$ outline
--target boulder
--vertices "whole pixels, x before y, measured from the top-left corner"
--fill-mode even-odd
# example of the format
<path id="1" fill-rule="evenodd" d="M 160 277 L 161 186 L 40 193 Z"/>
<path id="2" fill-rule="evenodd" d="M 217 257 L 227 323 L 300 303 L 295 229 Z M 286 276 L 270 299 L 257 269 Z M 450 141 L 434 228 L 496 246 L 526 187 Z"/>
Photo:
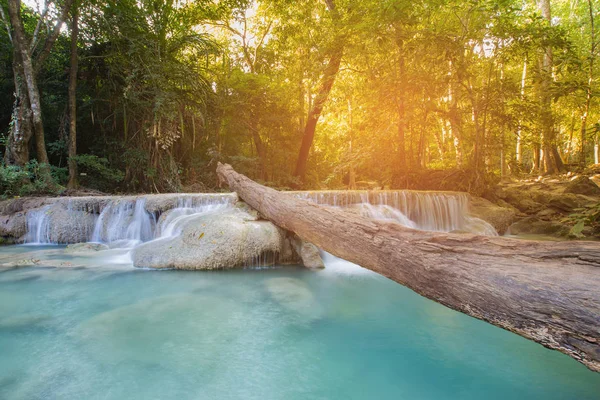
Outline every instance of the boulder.
<path id="1" fill-rule="evenodd" d="M 136 267 L 202 270 L 225 269 L 255 265 L 266 265 L 280 262 L 291 261 L 285 258 L 290 256 L 291 252 L 286 251 L 286 236 L 284 231 L 267 221 L 258 220 L 256 216 L 248 213 L 239 208 L 233 208 L 228 210 L 199 215 L 188 219 L 182 226 L 180 235 L 158 239 L 144 243 L 135 248 L 132 253 L 133 262 Z"/>
<path id="2" fill-rule="evenodd" d="M 575 194 L 571 193 L 565 193 L 565 194 L 553 196 L 548 202 L 548 206 L 565 213 L 570 213 L 574 210 L 583 206 L 584 204 Z"/>
<path id="3" fill-rule="evenodd" d="M 581 176 L 572 180 L 567 186 L 564 191 L 566 193 L 580 194 L 594 196 L 600 196 L 600 187 L 587 177 Z"/>
<path id="4" fill-rule="evenodd" d="M 532 193 L 528 189 L 527 191 L 522 188 L 516 188 L 512 187 L 505 190 L 505 195 L 504 200 L 514 207 L 520 211 L 524 213 L 531 214 L 535 213 L 541 210 L 544 206 L 538 202 L 533 199 Z M 536 194 L 536 198 L 539 198 L 538 192 L 533 192 Z"/>
<path id="5" fill-rule="evenodd" d="M 469 203 L 469 214 L 474 217 L 484 220 L 493 226 L 499 234 L 503 234 L 507 229 L 515 220 L 518 211 L 514 208 L 509 206 L 505 207 L 495 204 L 485 199 L 475 196 L 471 196 Z"/>
<path id="6" fill-rule="evenodd" d="M 321 269 L 325 268 L 324 262 L 321 257 L 319 249 L 314 245 L 312 243 L 306 242 L 297 237 L 295 237 L 292 242 L 294 249 L 299 256 L 304 266 L 311 269 Z"/>
<path id="7" fill-rule="evenodd" d="M 0 215 L 0 237 L 9 237 L 13 238 L 18 239 L 26 234 L 27 226 L 26 216 L 24 212 L 18 212 L 13 214 L 7 215 Z"/>
<path id="8" fill-rule="evenodd" d="M 570 228 L 563 224 L 552 221 L 545 221 L 535 217 L 528 217 L 516 222 L 509 227 L 507 233 L 513 235 L 544 235 L 562 238 L 569 237 Z"/>

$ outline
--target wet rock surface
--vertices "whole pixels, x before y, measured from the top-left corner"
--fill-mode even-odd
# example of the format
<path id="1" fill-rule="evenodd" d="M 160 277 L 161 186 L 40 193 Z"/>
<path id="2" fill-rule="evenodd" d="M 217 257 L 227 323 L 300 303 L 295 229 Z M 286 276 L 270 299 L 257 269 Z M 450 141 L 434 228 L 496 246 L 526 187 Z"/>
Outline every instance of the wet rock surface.
<path id="1" fill-rule="evenodd" d="M 472 196 L 469 203 L 469 211 L 470 215 L 483 220 L 491 224 L 500 235 L 504 234 L 508 228 L 516 219 L 519 211 L 507 203 L 501 205 L 495 204 L 485 199 Z"/>
<path id="2" fill-rule="evenodd" d="M 308 268 L 315 269 L 320 269 L 325 268 L 324 262 L 321 257 L 319 249 L 316 246 L 297 237 L 294 237 L 291 242 L 293 246 L 296 253 L 300 258 L 303 265 Z"/>
<path id="3" fill-rule="evenodd" d="M 141 244 L 133 250 L 132 255 L 134 266 L 150 268 L 199 269 L 209 270 L 231 268 L 255 265 L 268 265 L 277 262 L 289 262 L 294 260 L 284 259 L 279 255 L 285 255 L 286 239 L 285 232 L 278 228 L 270 222 L 259 220 L 253 215 L 239 209 L 235 209 L 216 213 L 206 214 L 188 220 L 183 227 L 180 234 L 173 237 L 160 239 Z"/>

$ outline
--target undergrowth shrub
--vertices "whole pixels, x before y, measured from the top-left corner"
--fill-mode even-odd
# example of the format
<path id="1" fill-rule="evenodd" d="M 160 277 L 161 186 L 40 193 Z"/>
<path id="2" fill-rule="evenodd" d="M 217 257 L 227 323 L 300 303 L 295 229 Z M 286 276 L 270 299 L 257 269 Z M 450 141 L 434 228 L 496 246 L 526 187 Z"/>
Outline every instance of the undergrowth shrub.
<path id="1" fill-rule="evenodd" d="M 85 187 L 105 192 L 113 191 L 124 179 L 124 173 L 120 170 L 110 167 L 109 162 L 106 158 L 102 158 L 94 155 L 86 154 L 80 154 L 75 157 L 80 175 L 79 178 L 80 184 Z"/>

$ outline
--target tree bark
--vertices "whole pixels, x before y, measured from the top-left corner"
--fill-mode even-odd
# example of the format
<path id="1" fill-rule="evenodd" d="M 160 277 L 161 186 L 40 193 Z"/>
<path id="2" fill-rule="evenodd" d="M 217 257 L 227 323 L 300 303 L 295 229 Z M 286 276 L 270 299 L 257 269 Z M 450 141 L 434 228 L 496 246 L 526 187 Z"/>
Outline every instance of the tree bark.
<path id="1" fill-rule="evenodd" d="M 219 164 L 217 170 L 220 181 L 227 184 L 246 202 L 275 224 L 296 234 L 303 239 L 337 256 L 365 267 L 410 288 L 420 294 L 444 305 L 513 332 L 570 356 L 596 371 L 600 371 L 600 244 L 589 242 L 543 242 L 460 234 L 426 232 L 407 228 L 395 223 L 373 220 L 338 209 L 324 207 L 260 185 L 233 170 L 231 166 Z"/>
<path id="2" fill-rule="evenodd" d="M 7 140 L 5 155 L 5 163 L 8 165 L 14 165 L 24 167 L 29 161 L 29 145 L 30 141 L 33 136 L 33 128 L 31 122 L 31 111 L 24 78 L 23 66 L 20 60 L 19 52 L 13 51 L 13 77 L 15 88 L 15 99 L 12 112 L 11 123 Z"/>
<path id="3" fill-rule="evenodd" d="M 76 97 L 77 83 L 78 61 L 77 47 L 78 33 L 78 10 L 77 5 L 74 5 L 72 11 L 71 46 L 68 95 L 69 99 L 69 140 L 68 153 L 69 159 L 68 163 L 69 169 L 69 175 L 68 188 L 73 189 L 78 187 L 78 172 L 76 159 L 77 151 L 77 116 Z"/>

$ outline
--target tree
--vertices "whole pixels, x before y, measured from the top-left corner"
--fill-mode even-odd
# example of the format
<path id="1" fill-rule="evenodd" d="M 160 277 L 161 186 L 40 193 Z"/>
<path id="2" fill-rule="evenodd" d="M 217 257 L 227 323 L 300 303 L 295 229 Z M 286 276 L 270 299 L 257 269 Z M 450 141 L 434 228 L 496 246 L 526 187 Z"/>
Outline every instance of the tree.
<path id="1" fill-rule="evenodd" d="M 312 146 L 317 124 L 334 83 L 337 74 L 339 70 L 344 50 L 344 39 L 338 34 L 327 53 L 328 60 L 323 72 L 320 84 L 313 103 L 308 115 L 305 126 L 294 175 L 302 181 L 304 180 L 307 168 L 308 157 Z M 326 4 L 335 25 L 339 20 L 339 15 L 333 0 L 325 0 Z"/>
<path id="2" fill-rule="evenodd" d="M 77 152 L 77 92 L 78 50 L 77 44 L 79 28 L 78 23 L 78 4 L 74 3 L 71 12 L 72 17 L 71 30 L 70 64 L 69 75 L 68 101 L 69 105 L 69 137 L 68 156 L 69 176 L 68 187 L 71 189 L 77 188 L 78 184 L 77 176 L 78 174 L 76 158 Z"/>
<path id="3" fill-rule="evenodd" d="M 545 173 L 550 174 L 558 173 L 564 169 L 562 161 L 557 148 L 552 111 L 552 96 L 551 92 L 553 60 L 552 47 L 548 43 L 542 50 L 542 54 L 540 57 L 540 83 L 539 87 L 540 105 L 540 114 L 541 136 L 543 169 Z M 538 7 L 544 19 L 551 25 L 551 15 L 550 0 L 538 0 Z"/>
<path id="4" fill-rule="evenodd" d="M 36 155 L 41 167 L 42 175 L 47 182 L 51 181 L 48 156 L 46 150 L 41 100 L 37 82 L 37 73 L 46 60 L 60 32 L 61 27 L 73 0 L 65 0 L 56 22 L 47 37 L 41 51 L 34 58 L 32 54 L 38 44 L 40 30 L 43 24 L 48 24 L 44 14 L 39 19 L 31 39 L 28 40 L 21 16 L 21 0 L 8 0 L 8 9 L 11 31 L 11 38 L 14 49 L 13 69 L 15 84 L 15 102 L 13 114 L 13 122 L 8 141 L 9 145 L 6 152 L 6 162 L 22 165 L 28 161 L 29 157 L 28 149 L 30 137 L 35 133 L 36 145 Z M 49 8 L 50 3 L 45 2 L 45 14 Z"/>
<path id="5" fill-rule="evenodd" d="M 596 39 L 594 9 L 592 0 L 588 0 L 587 2 L 589 17 L 590 36 L 588 60 L 587 68 L 588 68 L 587 84 L 585 88 L 585 102 L 583 108 L 581 119 L 581 127 L 580 132 L 581 148 L 580 157 L 582 165 L 586 164 L 585 149 L 586 133 L 589 113 L 594 91 L 594 62 L 597 55 L 597 51 L 598 43 Z M 594 163 L 599 164 L 599 152 L 598 137 L 596 133 L 594 143 Z"/>

